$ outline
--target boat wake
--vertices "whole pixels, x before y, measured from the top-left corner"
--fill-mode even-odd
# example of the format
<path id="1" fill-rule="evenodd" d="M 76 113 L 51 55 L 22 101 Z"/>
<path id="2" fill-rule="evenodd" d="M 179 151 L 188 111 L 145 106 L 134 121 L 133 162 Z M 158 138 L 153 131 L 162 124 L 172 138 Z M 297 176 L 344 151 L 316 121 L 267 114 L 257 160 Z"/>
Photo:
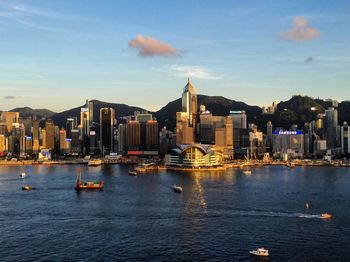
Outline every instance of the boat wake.
<path id="1" fill-rule="evenodd" d="M 234 210 L 233 213 L 233 215 L 244 216 L 254 216 L 273 217 L 281 217 L 300 218 L 306 218 L 310 219 L 315 218 L 321 218 L 321 215 L 317 214 L 308 214 L 298 213 L 280 212 L 270 211 L 252 210 Z"/>

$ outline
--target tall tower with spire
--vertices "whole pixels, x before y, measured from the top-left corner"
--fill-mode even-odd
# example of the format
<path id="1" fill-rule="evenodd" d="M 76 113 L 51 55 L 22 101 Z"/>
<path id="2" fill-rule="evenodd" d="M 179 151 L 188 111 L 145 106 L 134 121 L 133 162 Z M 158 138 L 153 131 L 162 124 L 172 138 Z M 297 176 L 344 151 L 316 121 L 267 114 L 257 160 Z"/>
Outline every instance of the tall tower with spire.
<path id="1" fill-rule="evenodd" d="M 191 127 L 195 127 L 197 108 L 197 97 L 194 86 L 191 83 L 190 78 L 188 78 L 188 82 L 184 88 L 182 95 L 182 112 L 187 112 L 188 124 Z"/>

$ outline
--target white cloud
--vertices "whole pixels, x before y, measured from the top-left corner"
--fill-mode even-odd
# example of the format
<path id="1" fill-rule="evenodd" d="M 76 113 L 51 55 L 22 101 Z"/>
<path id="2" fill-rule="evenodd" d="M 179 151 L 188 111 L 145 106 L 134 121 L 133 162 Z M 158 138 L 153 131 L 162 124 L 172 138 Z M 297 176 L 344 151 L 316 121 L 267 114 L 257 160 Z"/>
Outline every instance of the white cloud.
<path id="1" fill-rule="evenodd" d="M 209 70 L 205 68 L 198 66 L 192 66 L 186 65 L 184 66 L 180 65 L 174 64 L 170 66 L 172 71 L 174 72 L 176 76 L 183 77 L 188 77 L 206 80 L 215 80 L 220 79 L 222 78 L 216 75 L 215 75 Z"/>

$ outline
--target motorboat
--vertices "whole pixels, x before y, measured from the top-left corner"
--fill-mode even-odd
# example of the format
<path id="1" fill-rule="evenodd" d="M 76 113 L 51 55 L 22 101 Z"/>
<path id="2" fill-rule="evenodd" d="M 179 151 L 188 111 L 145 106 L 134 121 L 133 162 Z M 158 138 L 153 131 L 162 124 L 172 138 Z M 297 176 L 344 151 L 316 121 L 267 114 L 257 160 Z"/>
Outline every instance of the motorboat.
<path id="1" fill-rule="evenodd" d="M 24 186 L 22 186 L 22 190 L 29 191 L 34 188 L 30 187 L 32 186 L 26 185 Z"/>
<path id="2" fill-rule="evenodd" d="M 21 178 L 25 178 L 26 177 L 26 173 L 24 172 L 23 172 L 18 176 Z"/>
<path id="3" fill-rule="evenodd" d="M 138 171 L 132 170 L 127 173 L 132 176 L 137 176 L 138 173 L 136 172 Z"/>
<path id="4" fill-rule="evenodd" d="M 265 257 L 269 256 L 269 251 L 266 249 L 262 247 L 263 248 L 258 248 L 257 250 L 249 251 L 250 254 L 256 256 L 261 256 Z"/>
<path id="5" fill-rule="evenodd" d="M 246 175 L 248 175 L 252 174 L 251 170 L 245 170 L 242 172 Z"/>
<path id="6" fill-rule="evenodd" d="M 78 173 L 76 181 L 75 189 L 79 191 L 80 190 L 85 189 L 87 190 L 102 189 L 104 185 L 104 183 L 103 181 L 93 182 L 85 182 L 81 181 L 81 173 Z"/>
<path id="7" fill-rule="evenodd" d="M 323 219 L 331 219 L 332 218 L 332 214 L 326 213 L 324 213 L 320 215 L 320 218 Z"/>
<path id="8" fill-rule="evenodd" d="M 184 190 L 181 188 L 183 187 L 179 186 L 174 185 L 173 188 L 174 191 L 180 193 Z"/>

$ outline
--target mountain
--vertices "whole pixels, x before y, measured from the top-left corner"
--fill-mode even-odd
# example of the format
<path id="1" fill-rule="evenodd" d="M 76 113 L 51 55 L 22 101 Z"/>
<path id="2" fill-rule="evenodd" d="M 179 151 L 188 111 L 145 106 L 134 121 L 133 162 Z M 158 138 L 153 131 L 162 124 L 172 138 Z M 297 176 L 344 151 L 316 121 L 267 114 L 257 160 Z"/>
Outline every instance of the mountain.
<path id="1" fill-rule="evenodd" d="M 38 120 L 39 119 L 44 118 L 48 118 L 55 114 L 56 113 L 47 109 L 33 109 L 29 107 L 21 107 L 19 108 L 15 108 L 9 111 L 14 112 L 19 112 L 19 115 L 22 117 L 36 116 Z"/>
<path id="2" fill-rule="evenodd" d="M 100 109 L 105 107 L 112 108 L 115 110 L 116 114 L 116 118 L 118 118 L 126 116 L 133 115 L 135 111 L 144 111 L 146 110 L 138 107 L 129 106 L 124 104 L 112 103 L 105 102 L 97 100 L 90 100 L 93 102 L 94 106 L 93 118 L 94 122 L 99 122 L 99 119 Z M 56 125 L 60 126 L 61 127 L 65 127 L 67 118 L 77 117 L 79 122 L 80 116 L 80 108 L 85 107 L 85 103 L 84 105 L 55 114 L 51 117 Z"/>

